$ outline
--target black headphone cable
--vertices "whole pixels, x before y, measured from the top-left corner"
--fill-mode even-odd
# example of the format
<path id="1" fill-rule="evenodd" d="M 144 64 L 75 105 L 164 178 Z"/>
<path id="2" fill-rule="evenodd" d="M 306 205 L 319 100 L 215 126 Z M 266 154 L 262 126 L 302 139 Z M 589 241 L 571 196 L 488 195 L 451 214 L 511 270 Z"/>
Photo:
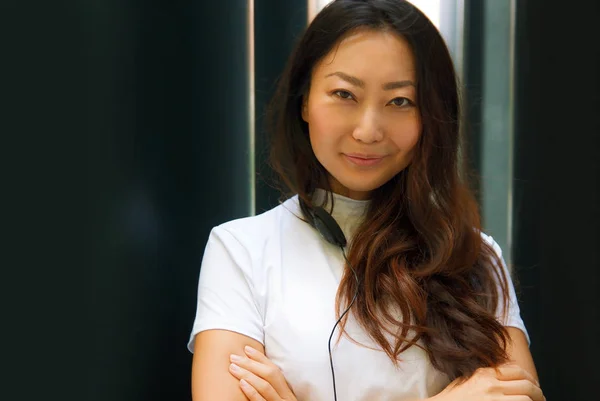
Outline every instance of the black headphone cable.
<path id="1" fill-rule="evenodd" d="M 350 263 L 347 258 L 344 247 L 340 247 L 342 251 L 345 260 L 348 265 L 352 271 L 354 275 L 356 282 L 356 290 L 352 300 L 346 310 L 342 313 L 340 317 L 335 324 L 330 335 L 328 345 L 329 354 L 331 370 L 332 374 L 332 379 L 334 394 L 334 401 L 337 401 L 337 395 L 336 386 L 335 375 L 332 356 L 331 349 L 331 341 L 336 328 L 342 319 L 348 312 L 354 303 L 357 297 L 360 283 L 357 274 L 355 270 Z"/>

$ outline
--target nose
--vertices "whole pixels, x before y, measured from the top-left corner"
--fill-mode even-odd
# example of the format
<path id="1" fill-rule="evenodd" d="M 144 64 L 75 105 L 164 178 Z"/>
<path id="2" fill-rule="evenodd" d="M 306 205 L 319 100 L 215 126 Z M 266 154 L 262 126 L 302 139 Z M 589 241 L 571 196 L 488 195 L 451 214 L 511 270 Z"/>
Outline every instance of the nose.
<path id="1" fill-rule="evenodd" d="M 376 112 L 372 110 L 364 110 L 361 114 L 355 127 L 353 133 L 353 138 L 358 141 L 367 144 L 378 142 L 383 139 L 383 132 L 380 123 L 380 118 Z"/>

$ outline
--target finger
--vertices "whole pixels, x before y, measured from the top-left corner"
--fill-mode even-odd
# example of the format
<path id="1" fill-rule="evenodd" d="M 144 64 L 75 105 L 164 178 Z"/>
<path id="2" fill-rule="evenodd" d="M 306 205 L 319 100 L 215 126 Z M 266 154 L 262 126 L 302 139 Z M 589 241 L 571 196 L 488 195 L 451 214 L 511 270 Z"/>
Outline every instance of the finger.
<path id="1" fill-rule="evenodd" d="M 249 346 L 245 346 L 244 350 L 247 356 L 251 359 L 260 363 L 270 366 L 275 366 L 272 361 L 271 361 L 261 352 Z"/>
<path id="2" fill-rule="evenodd" d="M 507 364 L 499 366 L 496 370 L 496 376 L 498 380 L 508 381 L 513 380 L 520 380 L 524 379 L 529 381 L 533 383 L 539 387 L 539 383 L 529 372 L 522 368 L 518 365 L 514 364 Z"/>
<path id="3" fill-rule="evenodd" d="M 533 401 L 544 401 L 544 396 L 542 391 L 540 387 L 534 384 L 528 380 L 514 380 L 512 381 L 506 381 L 502 382 L 502 390 L 505 395 L 519 395 L 526 396 L 530 397 Z"/>
<path id="4" fill-rule="evenodd" d="M 265 398 L 260 395 L 257 390 L 252 387 L 244 378 L 240 382 L 240 387 L 242 391 L 250 401 L 266 401 Z"/>
<path id="5" fill-rule="evenodd" d="M 260 377 L 267 380 L 269 375 L 271 371 L 272 366 L 267 365 L 261 362 L 256 361 L 244 356 L 240 356 L 233 354 L 230 357 L 230 361 L 236 364 L 241 367 L 250 371 Z"/>
<path id="6" fill-rule="evenodd" d="M 251 372 L 237 365 L 232 363 L 230 366 L 230 371 L 233 376 L 240 380 L 244 380 L 267 401 L 279 401 L 282 399 L 278 394 L 274 388 L 270 383 Z"/>
<path id="7" fill-rule="evenodd" d="M 283 374 L 279 368 L 261 352 L 251 347 L 247 346 L 246 345 L 245 350 L 246 355 L 248 355 L 248 359 L 243 361 L 241 366 L 245 367 L 270 383 L 271 383 L 279 395 L 283 398 L 288 398 L 293 395 L 293 394 Z"/>

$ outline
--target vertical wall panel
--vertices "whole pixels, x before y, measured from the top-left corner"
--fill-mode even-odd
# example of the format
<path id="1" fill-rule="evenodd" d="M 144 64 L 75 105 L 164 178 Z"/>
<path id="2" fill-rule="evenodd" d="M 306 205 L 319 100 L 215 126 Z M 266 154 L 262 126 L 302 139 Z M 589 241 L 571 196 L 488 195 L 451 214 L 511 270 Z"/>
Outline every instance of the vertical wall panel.
<path id="1" fill-rule="evenodd" d="M 92 273 L 90 279 L 90 315 L 94 317 L 90 336 L 88 400 L 190 400 L 191 354 L 185 349 L 195 312 L 197 280 L 206 240 L 211 227 L 231 219 L 251 214 L 249 150 L 247 32 L 248 9 L 246 0 L 230 0 L 226 2 L 189 1 L 104 1 L 81 9 L 89 31 L 90 95 L 89 194 L 93 200 L 89 263 Z"/>
<path id="2" fill-rule="evenodd" d="M 481 207 L 483 227 L 488 234 L 493 236 L 502 249 L 505 260 L 511 263 L 511 243 L 510 226 L 512 221 L 510 196 L 512 196 L 512 179 L 513 109 L 514 105 L 513 98 L 513 36 L 514 24 L 513 5 L 511 0 L 500 1 L 486 0 L 484 4 L 484 52 L 481 66 L 483 77 L 482 95 L 481 146 L 479 150 L 481 154 Z"/>
<path id="3" fill-rule="evenodd" d="M 269 145 L 267 132 L 265 130 L 265 115 L 268 103 L 273 95 L 277 82 L 300 34 L 305 28 L 307 24 L 307 0 L 254 0 L 255 10 L 255 72 L 256 136 L 255 142 L 257 179 L 256 184 L 256 213 L 260 213 L 277 205 L 280 197 L 280 192 L 272 187 L 273 171 L 267 166 Z"/>
<path id="4" fill-rule="evenodd" d="M 562 1 L 552 0 L 517 1 L 516 50 L 516 87 L 514 195 L 514 265 L 521 289 L 522 313 L 528 325 L 532 341 L 531 347 L 548 400 L 586 401 L 598 394 L 597 366 L 600 355 L 600 250 L 600 162 L 598 156 L 600 145 L 600 121 L 597 114 L 600 109 L 600 48 L 595 41 L 600 13 L 598 2 L 579 2 L 568 7 Z"/>

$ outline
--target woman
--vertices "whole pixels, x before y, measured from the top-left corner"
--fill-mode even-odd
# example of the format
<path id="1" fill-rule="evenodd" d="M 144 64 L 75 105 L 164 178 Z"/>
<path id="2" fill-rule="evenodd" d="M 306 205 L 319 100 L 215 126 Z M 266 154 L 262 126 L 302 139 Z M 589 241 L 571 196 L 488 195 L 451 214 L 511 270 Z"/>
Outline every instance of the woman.
<path id="1" fill-rule="evenodd" d="M 513 286 L 495 241 L 481 232 L 476 202 L 460 178 L 458 166 L 459 126 L 459 101 L 455 74 L 445 42 L 430 21 L 409 2 L 398 0 L 338 0 L 325 7 L 307 29 L 291 57 L 273 104 L 275 126 L 272 144 L 272 164 L 292 194 L 284 203 L 261 215 L 225 223 L 211 231 L 202 265 L 198 293 L 198 308 L 189 346 L 193 353 L 193 396 L 195 401 L 224 400 L 408 400 L 432 398 L 437 401 L 544 400 L 528 346 L 527 330 L 521 320 Z M 322 239 L 317 217 L 321 206 L 332 215 L 348 244 Z"/>

